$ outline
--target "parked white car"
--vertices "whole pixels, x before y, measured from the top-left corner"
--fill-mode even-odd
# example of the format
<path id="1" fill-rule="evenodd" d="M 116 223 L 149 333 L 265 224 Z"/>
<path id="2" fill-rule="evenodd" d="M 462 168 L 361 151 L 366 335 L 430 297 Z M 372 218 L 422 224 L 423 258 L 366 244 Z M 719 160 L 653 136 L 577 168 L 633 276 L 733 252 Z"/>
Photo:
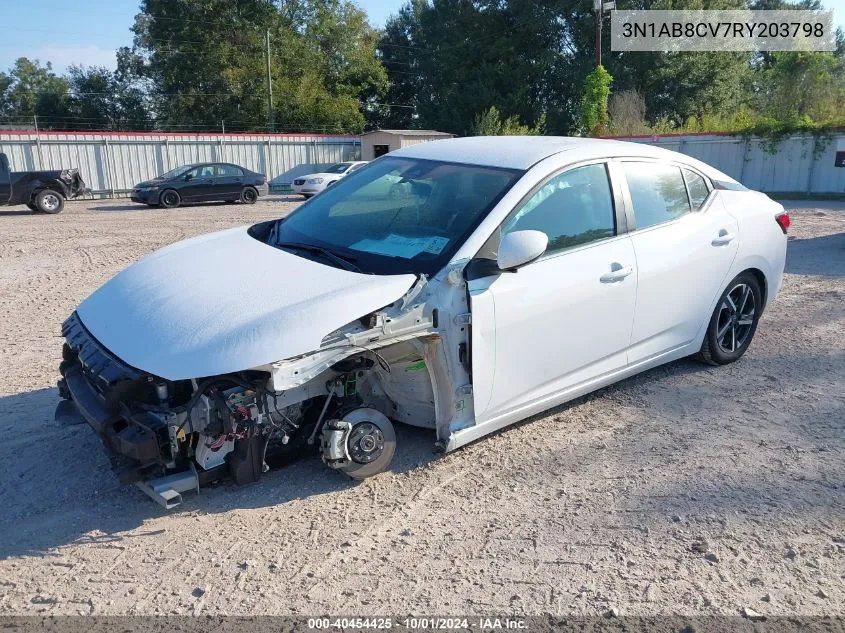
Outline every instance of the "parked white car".
<path id="1" fill-rule="evenodd" d="M 323 172 L 320 172 L 298 177 L 293 181 L 293 193 L 302 195 L 307 199 L 319 193 L 335 183 L 341 178 L 359 169 L 368 163 L 365 161 L 352 161 L 348 162 L 338 163 L 328 168 Z"/>
<path id="2" fill-rule="evenodd" d="M 644 145 L 595 139 L 536 137 L 473 138 L 422 143 L 382 157 L 342 180 L 286 217 L 189 239 L 157 251 L 124 270 L 87 298 L 65 323 L 60 409 L 76 408 L 114 452 L 123 456 L 122 480 L 137 484 L 168 508 L 180 502 L 180 494 L 230 474 L 238 483 L 254 481 L 270 466 L 317 451 L 328 466 L 360 479 L 387 469 L 395 452 L 394 422 L 429 428 L 438 448 L 449 452 L 490 432 L 657 365 L 693 354 L 713 366 L 734 362 L 749 348 L 761 315 L 781 287 L 789 222 L 782 206 L 691 157 Z"/>

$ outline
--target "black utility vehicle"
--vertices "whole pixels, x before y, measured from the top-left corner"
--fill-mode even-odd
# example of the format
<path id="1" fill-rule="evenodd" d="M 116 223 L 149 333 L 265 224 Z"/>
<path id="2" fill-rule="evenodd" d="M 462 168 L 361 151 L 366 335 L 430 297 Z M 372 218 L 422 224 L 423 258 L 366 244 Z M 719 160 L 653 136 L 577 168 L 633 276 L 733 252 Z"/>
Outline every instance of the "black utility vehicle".
<path id="1" fill-rule="evenodd" d="M 54 214 L 62 211 L 66 199 L 74 198 L 89 192 L 77 169 L 18 172 L 11 172 L 7 155 L 0 153 L 0 205 L 25 205 L 34 211 Z"/>
<path id="2" fill-rule="evenodd" d="M 178 167 L 152 180 L 140 183 L 134 187 L 130 197 L 132 201 L 149 205 L 174 208 L 186 203 L 217 201 L 255 203 L 260 195 L 266 195 L 269 189 L 265 175 L 228 163 L 201 163 Z"/>

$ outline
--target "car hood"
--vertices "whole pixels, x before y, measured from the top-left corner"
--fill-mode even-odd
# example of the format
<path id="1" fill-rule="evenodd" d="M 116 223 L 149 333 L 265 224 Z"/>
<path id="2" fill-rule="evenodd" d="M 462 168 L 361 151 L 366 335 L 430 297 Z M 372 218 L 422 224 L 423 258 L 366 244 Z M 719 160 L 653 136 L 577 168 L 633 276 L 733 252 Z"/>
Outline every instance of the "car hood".
<path id="1" fill-rule="evenodd" d="M 141 182 L 135 185 L 134 188 L 148 187 L 153 186 L 160 185 L 168 180 L 158 177 L 151 180 Z"/>
<path id="2" fill-rule="evenodd" d="M 314 173 L 299 177 L 302 178 L 309 179 L 312 178 L 338 178 L 343 176 L 346 174 L 329 173 L 322 172 L 318 173 Z"/>
<path id="3" fill-rule="evenodd" d="M 112 353 L 133 367 L 173 381 L 245 370 L 317 350 L 326 334 L 402 297 L 417 278 L 413 275 L 376 276 L 341 270 L 269 246 L 248 235 L 246 226 L 182 241 L 154 252 L 116 275 L 82 303 L 76 312 L 89 332 Z"/>

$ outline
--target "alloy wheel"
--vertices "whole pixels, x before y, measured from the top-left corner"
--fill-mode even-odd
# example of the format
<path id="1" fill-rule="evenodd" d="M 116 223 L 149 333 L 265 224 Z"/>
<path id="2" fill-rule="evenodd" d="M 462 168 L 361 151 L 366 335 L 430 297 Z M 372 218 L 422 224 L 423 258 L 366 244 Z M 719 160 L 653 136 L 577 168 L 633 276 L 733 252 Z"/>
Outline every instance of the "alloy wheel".
<path id="1" fill-rule="evenodd" d="M 726 353 L 733 353 L 747 342 L 753 327 L 756 305 L 753 289 L 743 282 L 734 286 L 725 296 L 720 306 L 717 319 L 716 336 L 717 343 L 722 351 Z"/>

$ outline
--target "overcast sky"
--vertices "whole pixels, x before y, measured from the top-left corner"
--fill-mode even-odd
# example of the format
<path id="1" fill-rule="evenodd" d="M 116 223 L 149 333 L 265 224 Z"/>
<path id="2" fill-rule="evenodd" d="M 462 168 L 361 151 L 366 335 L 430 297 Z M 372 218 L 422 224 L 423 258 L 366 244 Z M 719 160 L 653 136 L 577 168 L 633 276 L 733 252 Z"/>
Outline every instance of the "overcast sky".
<path id="1" fill-rule="evenodd" d="M 139 0 L 87 0 L 81 3 L 68 3 L 61 0 L 0 0 L 8 5 L 3 9 L 3 33 L 0 39 L 0 71 L 9 68 L 15 59 L 22 56 L 52 62 L 55 70 L 62 73 L 70 64 L 115 66 L 115 49 L 131 44 L 130 27 L 138 10 Z M 367 12 L 373 25 L 382 27 L 388 17 L 402 6 L 405 0 L 357 0 L 357 4 Z M 825 7 L 835 9 L 835 24 L 845 25 L 845 0 L 822 0 Z"/>

